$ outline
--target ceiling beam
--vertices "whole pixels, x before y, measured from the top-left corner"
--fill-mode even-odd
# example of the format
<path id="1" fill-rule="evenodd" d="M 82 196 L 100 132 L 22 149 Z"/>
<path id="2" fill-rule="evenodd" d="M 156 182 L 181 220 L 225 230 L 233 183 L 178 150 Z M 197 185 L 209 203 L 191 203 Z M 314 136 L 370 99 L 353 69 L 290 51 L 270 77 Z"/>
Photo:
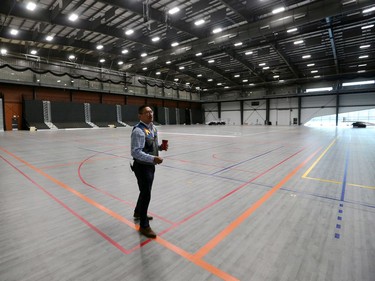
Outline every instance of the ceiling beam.
<path id="1" fill-rule="evenodd" d="M 252 17 L 250 17 L 248 12 L 245 10 L 246 6 L 244 5 L 239 1 L 238 1 L 237 5 L 241 5 L 242 7 L 242 9 L 238 9 L 234 7 L 234 6 L 230 0 L 220 0 L 221 3 L 231 10 L 237 15 L 243 19 L 245 21 L 250 22 L 252 21 Z"/>
<path id="2" fill-rule="evenodd" d="M 339 74 L 340 72 L 339 68 L 340 70 L 338 59 L 336 48 L 335 40 L 333 31 L 331 26 L 331 24 L 332 26 L 330 17 L 327 17 L 326 20 L 327 24 L 331 27 L 328 28 L 329 37 L 332 50 L 334 62 L 335 64 L 336 73 Z"/>

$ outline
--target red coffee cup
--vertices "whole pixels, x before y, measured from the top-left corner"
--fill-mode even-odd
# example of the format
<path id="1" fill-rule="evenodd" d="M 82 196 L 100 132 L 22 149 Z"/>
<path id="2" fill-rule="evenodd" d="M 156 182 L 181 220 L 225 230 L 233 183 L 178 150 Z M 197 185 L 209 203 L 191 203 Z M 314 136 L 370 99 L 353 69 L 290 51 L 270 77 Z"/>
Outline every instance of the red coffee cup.
<path id="1" fill-rule="evenodd" d="M 162 150 L 167 150 L 168 140 L 162 140 L 162 145 L 161 146 Z"/>

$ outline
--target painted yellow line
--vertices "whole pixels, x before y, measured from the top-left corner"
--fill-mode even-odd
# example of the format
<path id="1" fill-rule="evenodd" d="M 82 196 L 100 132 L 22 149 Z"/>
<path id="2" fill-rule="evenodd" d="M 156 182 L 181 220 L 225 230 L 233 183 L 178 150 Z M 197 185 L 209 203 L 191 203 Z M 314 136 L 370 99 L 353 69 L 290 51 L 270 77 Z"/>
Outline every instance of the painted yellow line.
<path id="1" fill-rule="evenodd" d="M 314 180 L 324 182 L 338 184 L 342 184 L 342 182 L 332 180 L 324 179 L 309 177 L 303 177 L 306 179 Z"/>
<path id="2" fill-rule="evenodd" d="M 306 179 L 314 180 L 324 182 L 332 183 L 341 185 L 342 183 L 343 182 L 331 180 L 319 178 L 307 177 L 303 177 Z M 370 186 L 357 184 L 351 183 L 347 183 L 348 186 L 353 186 L 363 188 L 370 189 L 374 189 L 375 191 L 375 186 Z"/>
<path id="3" fill-rule="evenodd" d="M 109 209 L 102 205 L 85 195 L 81 193 L 64 183 L 54 178 L 48 174 L 29 163 L 21 158 L 10 152 L 1 147 L 0 146 L 0 150 L 1 150 L 41 175 L 63 188 L 70 192 L 81 199 L 86 202 L 123 223 L 127 224 L 127 225 L 136 230 L 138 230 L 139 226 L 130 221 L 123 217 L 119 214 Z M 192 262 L 205 270 L 210 272 L 220 278 L 224 280 L 233 281 L 239 281 L 236 278 L 208 263 L 202 260 L 195 257 L 191 254 L 171 243 L 160 237 L 157 237 L 154 241 L 184 258 Z"/>
<path id="4" fill-rule="evenodd" d="M 303 175 L 302 178 L 305 178 L 318 163 L 328 151 L 334 144 L 336 142 L 337 138 L 335 138 L 331 143 L 322 153 L 318 158 L 311 166 Z"/>

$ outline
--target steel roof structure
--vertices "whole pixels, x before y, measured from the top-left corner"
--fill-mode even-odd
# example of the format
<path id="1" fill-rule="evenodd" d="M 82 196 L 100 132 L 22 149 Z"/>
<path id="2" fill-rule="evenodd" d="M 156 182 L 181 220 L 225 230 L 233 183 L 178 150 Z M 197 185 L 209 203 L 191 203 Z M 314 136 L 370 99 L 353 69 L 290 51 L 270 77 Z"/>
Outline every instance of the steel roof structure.
<path id="1" fill-rule="evenodd" d="M 90 67 L 100 67 L 132 74 L 137 74 L 159 80 L 181 83 L 207 91 L 243 91 L 253 86 L 268 87 L 281 80 L 287 83 L 306 83 L 310 81 L 337 80 L 375 77 L 375 4 L 373 0 L 241 0 L 98 0 L 33 0 L 31 7 L 29 1 L 2 0 L 0 7 L 1 24 L 0 33 L 0 47 L 10 54 L 26 57 L 37 56 L 46 60 L 65 61 Z M 178 8 L 179 12 L 171 13 L 171 8 Z"/>

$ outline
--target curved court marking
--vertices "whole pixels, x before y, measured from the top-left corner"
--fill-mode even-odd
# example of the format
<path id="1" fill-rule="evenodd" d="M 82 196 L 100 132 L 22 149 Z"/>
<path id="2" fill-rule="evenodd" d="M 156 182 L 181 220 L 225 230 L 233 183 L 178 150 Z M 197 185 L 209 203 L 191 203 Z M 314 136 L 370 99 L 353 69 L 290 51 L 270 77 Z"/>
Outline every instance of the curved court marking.
<path id="1" fill-rule="evenodd" d="M 58 180 L 41 170 L 21 158 L 1 147 L 0 150 L 1 150 L 15 159 L 41 175 L 72 193 L 86 202 L 111 216 L 116 219 L 126 224 L 137 231 L 139 227 L 120 215 L 79 192 L 66 184 Z M 158 236 L 154 241 L 164 246 L 168 249 L 183 257 L 197 265 L 203 269 L 210 272 L 223 280 L 234 281 L 239 280 L 234 277 L 214 266 L 202 260 L 196 258 L 191 254 L 177 246 Z M 76 213 L 61 201 L 50 193 L 24 173 L 9 162 L 4 157 L 0 156 L 4 160 L 41 189 L 53 199 L 74 215 L 77 217 L 104 238 L 114 246 L 126 254 L 129 252 L 115 241 L 87 221 Z"/>

